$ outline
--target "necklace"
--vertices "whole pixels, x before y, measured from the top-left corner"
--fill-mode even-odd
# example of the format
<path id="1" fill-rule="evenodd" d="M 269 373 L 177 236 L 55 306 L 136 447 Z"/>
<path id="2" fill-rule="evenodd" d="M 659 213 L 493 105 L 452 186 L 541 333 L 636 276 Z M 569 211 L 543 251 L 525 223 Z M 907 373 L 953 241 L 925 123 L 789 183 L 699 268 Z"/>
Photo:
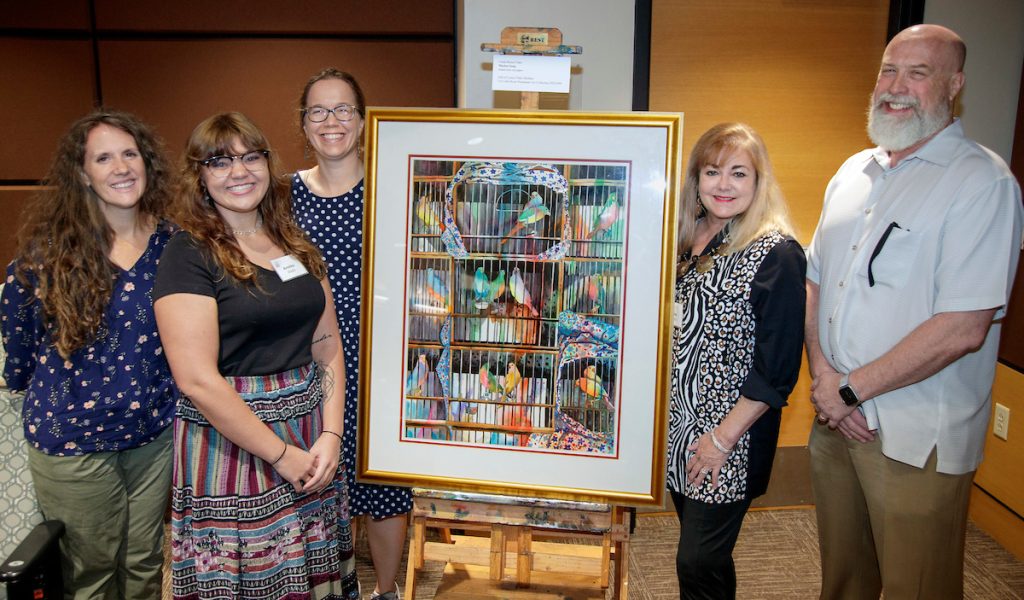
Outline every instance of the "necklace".
<path id="1" fill-rule="evenodd" d="M 681 276 L 685 274 L 693 267 L 697 273 L 703 274 L 709 272 L 714 266 L 714 258 L 717 254 L 718 246 L 709 253 L 695 257 L 690 257 L 684 260 L 680 265 L 678 275 Z"/>
<path id="2" fill-rule="evenodd" d="M 257 223 L 253 228 L 245 229 L 230 229 L 229 231 L 235 236 L 248 236 L 253 235 L 262 229 L 263 224 L 262 217 L 258 217 Z"/>

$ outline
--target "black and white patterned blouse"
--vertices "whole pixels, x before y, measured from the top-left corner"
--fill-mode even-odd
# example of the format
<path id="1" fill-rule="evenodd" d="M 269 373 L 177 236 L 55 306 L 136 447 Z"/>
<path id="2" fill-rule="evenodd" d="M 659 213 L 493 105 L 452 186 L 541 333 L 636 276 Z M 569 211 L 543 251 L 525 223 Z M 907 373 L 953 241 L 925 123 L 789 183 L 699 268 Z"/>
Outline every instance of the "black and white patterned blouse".
<path id="1" fill-rule="evenodd" d="M 724 257 L 714 252 L 725 237 L 720 233 L 703 252 L 714 260 L 711 270 L 691 268 L 676 280 L 675 302 L 682 306 L 682 325 L 674 330 L 673 356 L 675 365 L 672 383 L 668 439 L 668 487 L 692 499 L 708 503 L 727 503 L 763 495 L 768 483 L 778 435 L 781 411 L 798 378 L 803 340 L 806 259 L 800 244 L 776 231 L 760 237 L 743 250 Z M 719 487 L 714 488 L 710 476 L 694 486 L 686 482 L 685 464 L 692 454 L 685 449 L 701 436 L 718 426 L 742 396 L 768 404 L 770 409 L 740 438 L 719 475 Z"/>

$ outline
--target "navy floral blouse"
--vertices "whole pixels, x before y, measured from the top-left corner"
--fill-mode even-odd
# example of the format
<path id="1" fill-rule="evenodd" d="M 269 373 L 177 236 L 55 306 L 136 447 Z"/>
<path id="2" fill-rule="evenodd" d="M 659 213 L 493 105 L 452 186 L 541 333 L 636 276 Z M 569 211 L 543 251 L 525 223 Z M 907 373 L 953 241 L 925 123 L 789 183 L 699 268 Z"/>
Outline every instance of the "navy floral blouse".
<path id="1" fill-rule="evenodd" d="M 43 324 L 40 305 L 34 298 L 35 288 L 25 286 L 13 275 L 15 263 L 9 264 L 0 304 L 0 327 L 7 358 L 4 368 L 6 383 L 13 390 L 26 392 L 23 413 L 26 440 L 36 449 L 48 455 L 65 456 L 125 450 L 141 446 L 153 440 L 172 422 L 177 394 L 159 338 L 152 303 L 151 292 L 160 256 L 171 235 L 171 228 L 163 223 L 150 238 L 146 250 L 130 270 L 119 269 L 105 321 L 93 343 L 76 350 L 67 361 L 60 356 Z"/>

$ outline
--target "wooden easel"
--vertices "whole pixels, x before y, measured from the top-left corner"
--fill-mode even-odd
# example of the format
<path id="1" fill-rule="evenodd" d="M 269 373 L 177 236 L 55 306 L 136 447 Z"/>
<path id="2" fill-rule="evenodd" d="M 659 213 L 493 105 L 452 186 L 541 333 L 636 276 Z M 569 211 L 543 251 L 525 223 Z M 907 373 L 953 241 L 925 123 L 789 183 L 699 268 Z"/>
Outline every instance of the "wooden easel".
<path id="1" fill-rule="evenodd" d="M 478 586 L 473 596 L 482 597 L 481 589 L 493 589 L 496 597 L 509 597 L 499 587 L 506 583 L 524 589 L 532 584 L 549 585 L 555 582 L 592 588 L 602 599 L 614 576 L 614 599 L 625 600 L 628 596 L 629 514 L 626 509 L 605 504 L 524 498 L 420 489 L 415 489 L 412 515 L 413 535 L 410 541 L 404 598 L 414 600 L 417 571 L 429 560 L 457 564 L 462 571 L 472 567 L 486 572 L 489 586 Z M 592 538 L 595 545 L 535 541 L 539 538 Z M 450 535 L 450 529 L 489 533 L 491 537 L 464 535 Z M 441 530 L 441 541 L 427 541 L 427 527 Z"/>
<path id="2" fill-rule="evenodd" d="M 556 56 L 582 54 L 582 47 L 577 45 L 572 46 L 563 44 L 562 32 L 556 28 L 506 27 L 502 30 L 500 43 L 487 43 L 481 44 L 481 50 L 488 52 L 507 54 Z M 521 91 L 520 108 L 524 110 L 539 110 L 540 92 L 535 92 Z"/>
<path id="3" fill-rule="evenodd" d="M 414 489 L 412 519 L 413 535 L 410 541 L 404 598 L 414 600 L 417 570 L 423 568 L 426 561 L 441 561 L 467 568 L 485 569 L 491 588 L 509 582 L 521 588 L 551 580 L 563 583 L 568 582 L 600 590 L 602 599 L 613 578 L 612 561 L 614 557 L 614 599 L 628 599 L 628 557 L 630 534 L 629 512 L 625 508 L 607 504 L 524 498 L 422 489 Z M 564 55 L 582 53 L 582 47 L 564 45 L 561 31 L 556 28 L 505 27 L 499 44 L 482 44 L 481 50 L 509 54 Z M 539 110 L 540 92 L 521 92 L 521 110 Z M 535 541 L 534 537 L 553 538 L 590 538 L 599 543 L 589 545 Z M 451 529 L 489 533 L 489 537 L 450 534 Z M 441 542 L 427 541 L 427 527 L 440 530 Z M 481 590 L 477 590 L 469 597 L 480 598 Z M 493 597 L 507 598 L 508 594 L 502 593 Z"/>

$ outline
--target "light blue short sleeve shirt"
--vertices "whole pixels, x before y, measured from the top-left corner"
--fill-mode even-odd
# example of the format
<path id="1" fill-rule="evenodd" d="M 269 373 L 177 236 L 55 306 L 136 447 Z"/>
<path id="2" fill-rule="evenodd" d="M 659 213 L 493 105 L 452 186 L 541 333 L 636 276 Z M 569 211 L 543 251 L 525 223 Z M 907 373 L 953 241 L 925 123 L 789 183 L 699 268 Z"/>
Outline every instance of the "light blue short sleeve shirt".
<path id="1" fill-rule="evenodd" d="M 880 357 L 923 322 L 938 313 L 998 308 L 997 319 L 1002 316 L 1011 289 L 1021 243 L 1022 209 L 1020 188 L 1004 161 L 986 148 L 965 138 L 959 119 L 892 169 L 887 154 L 880 149 L 865 150 L 848 159 L 827 186 L 822 214 L 808 253 L 807 278 L 819 285 L 818 325 L 820 346 L 828 361 L 839 373 L 847 373 Z M 975 470 L 980 462 L 990 409 L 991 388 L 997 356 L 1000 326 L 994 323 L 981 349 L 965 356 L 925 380 L 878 396 L 861 406 L 870 424 L 877 428 L 885 456 L 920 468 L 936 448 L 938 472 L 958 474 Z"/>

